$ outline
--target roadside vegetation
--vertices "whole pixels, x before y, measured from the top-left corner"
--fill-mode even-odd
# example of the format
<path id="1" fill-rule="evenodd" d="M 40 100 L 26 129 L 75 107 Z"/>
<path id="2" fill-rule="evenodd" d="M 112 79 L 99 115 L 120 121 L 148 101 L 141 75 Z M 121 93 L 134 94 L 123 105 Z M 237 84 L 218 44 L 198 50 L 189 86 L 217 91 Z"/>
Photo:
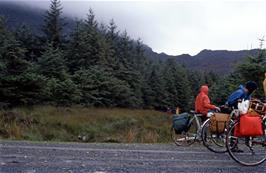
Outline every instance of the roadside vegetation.
<path id="1" fill-rule="evenodd" d="M 170 141 L 170 135 L 171 117 L 162 112 L 154 111 L 158 110 L 165 111 L 169 108 L 180 107 L 183 112 L 194 108 L 194 100 L 201 85 L 206 84 L 210 87 L 210 98 L 215 105 L 223 105 L 230 93 L 236 89 L 239 85 L 251 80 L 255 81 L 259 86 L 253 97 L 264 98 L 262 84 L 266 67 L 266 53 L 263 47 L 264 39 L 261 39 L 260 48 L 256 54 L 251 56 L 247 55 L 246 59 L 234 67 L 232 73 L 223 75 L 208 71 L 208 65 L 200 71 L 193 71 L 189 68 L 179 63 L 173 58 L 161 61 L 154 59 L 149 59 L 145 52 L 147 46 L 140 40 L 134 40 L 125 32 L 119 31 L 113 19 L 107 24 L 102 24 L 98 22 L 92 9 L 88 13 L 86 19 L 76 21 L 75 27 L 66 36 L 64 31 L 65 27 L 64 23 L 63 10 L 60 0 L 51 0 L 50 8 L 44 15 L 42 30 L 39 34 L 34 33 L 30 27 L 24 25 L 16 29 L 8 28 L 6 16 L 0 16 L 0 138 L 5 139 L 48 141 L 73 141 L 96 142 L 154 143 Z M 222 65 L 217 61 L 217 66 Z"/>
<path id="2" fill-rule="evenodd" d="M 171 116 L 161 112 L 149 110 L 141 110 L 114 108 L 115 109 L 73 107 L 69 108 L 63 107 L 41 106 L 36 106 L 31 108 L 18 108 L 7 111 L 2 111 L 0 115 L 0 138 L 7 139 L 41 141 L 57 141 L 80 142 L 98 142 L 149 143 L 161 143 L 170 141 L 170 134 Z"/>

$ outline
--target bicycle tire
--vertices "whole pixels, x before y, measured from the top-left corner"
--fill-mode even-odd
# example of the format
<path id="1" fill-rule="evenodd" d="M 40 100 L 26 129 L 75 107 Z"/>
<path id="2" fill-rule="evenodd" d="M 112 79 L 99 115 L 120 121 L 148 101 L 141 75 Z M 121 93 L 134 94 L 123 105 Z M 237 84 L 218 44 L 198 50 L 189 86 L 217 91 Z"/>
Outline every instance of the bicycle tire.
<path id="1" fill-rule="evenodd" d="M 213 152 L 218 153 L 223 153 L 227 152 L 227 149 L 225 145 L 226 131 L 224 133 L 220 134 L 215 134 L 211 132 L 209 127 L 210 123 L 210 119 L 209 119 L 205 121 L 202 127 L 201 135 L 202 137 L 203 145 L 208 149 Z"/>
<path id="2" fill-rule="evenodd" d="M 189 123 L 189 129 L 186 131 L 184 131 L 180 134 L 178 134 L 176 133 L 174 128 L 172 126 L 171 129 L 171 138 L 176 145 L 179 146 L 188 146 L 192 144 L 196 141 L 197 133 L 198 128 L 197 127 L 195 118 L 192 118 Z"/>
<path id="3" fill-rule="evenodd" d="M 245 166 L 256 166 L 265 162 L 266 158 L 266 139 L 265 132 L 263 136 L 259 137 L 240 137 L 234 136 L 234 131 L 235 127 L 239 124 L 239 121 L 236 121 L 229 129 L 226 138 L 226 147 L 232 159 L 236 161 L 238 163 Z M 264 133 L 265 131 L 265 126 L 266 128 L 265 121 L 263 127 Z M 255 149 L 253 146 L 257 146 L 259 147 L 261 144 L 261 148 L 257 148 Z M 249 146 L 250 142 L 252 146 L 251 146 Z"/>

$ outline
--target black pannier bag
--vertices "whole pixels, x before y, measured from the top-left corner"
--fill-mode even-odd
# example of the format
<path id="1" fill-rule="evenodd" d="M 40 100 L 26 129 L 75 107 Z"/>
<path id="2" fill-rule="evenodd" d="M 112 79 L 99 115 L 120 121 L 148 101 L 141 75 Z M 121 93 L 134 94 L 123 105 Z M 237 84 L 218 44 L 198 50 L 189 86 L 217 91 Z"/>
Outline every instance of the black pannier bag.
<path id="1" fill-rule="evenodd" d="M 172 125 L 175 130 L 175 131 L 177 134 L 181 134 L 183 131 L 187 131 L 189 127 L 188 128 L 189 118 L 188 112 L 187 114 L 186 112 L 181 114 L 175 115 L 177 114 L 173 115 L 173 117 L 172 121 L 173 125 Z"/>

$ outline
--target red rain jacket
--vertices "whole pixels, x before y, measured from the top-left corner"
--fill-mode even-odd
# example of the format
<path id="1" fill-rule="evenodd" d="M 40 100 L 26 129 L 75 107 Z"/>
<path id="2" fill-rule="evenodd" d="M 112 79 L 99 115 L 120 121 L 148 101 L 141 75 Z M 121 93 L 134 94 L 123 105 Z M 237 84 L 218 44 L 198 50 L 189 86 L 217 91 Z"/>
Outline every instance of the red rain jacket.
<path id="1" fill-rule="evenodd" d="M 210 109 L 215 109 L 216 106 L 211 104 L 210 105 L 210 100 L 208 96 L 208 86 L 205 85 L 201 87 L 200 92 L 197 96 L 196 98 L 195 105 L 195 111 L 198 113 L 200 113 L 204 115 L 208 115 L 207 114 Z"/>

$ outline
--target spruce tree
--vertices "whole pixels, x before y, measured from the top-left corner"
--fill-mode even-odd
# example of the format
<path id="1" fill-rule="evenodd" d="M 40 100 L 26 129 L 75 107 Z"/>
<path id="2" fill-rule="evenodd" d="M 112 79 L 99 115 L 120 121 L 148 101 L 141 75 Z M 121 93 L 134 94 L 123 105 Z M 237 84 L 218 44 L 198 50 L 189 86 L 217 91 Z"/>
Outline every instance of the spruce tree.
<path id="1" fill-rule="evenodd" d="M 85 26 L 83 21 L 76 21 L 76 25 L 73 32 L 72 34 L 71 32 L 69 44 L 67 44 L 67 50 L 65 51 L 66 55 L 66 63 L 70 72 L 70 74 L 74 74 L 74 73 L 82 68 L 84 68 L 87 66 L 86 59 L 88 59 L 88 58 L 90 54 L 90 44 L 89 46 L 86 42 L 86 34 L 84 30 Z"/>
<path id="2" fill-rule="evenodd" d="M 84 65 L 85 63 L 87 67 L 90 67 L 92 65 L 96 65 L 99 59 L 98 57 L 99 49 L 98 41 L 100 36 L 98 30 L 98 22 L 96 21 L 94 12 L 90 8 L 89 13 L 87 16 L 87 18 L 85 21 L 85 39 L 84 37 L 87 47 L 88 45 L 87 52 L 88 50 L 88 55 L 84 61 Z"/>
<path id="3" fill-rule="evenodd" d="M 164 78 L 166 86 L 166 90 L 168 97 L 166 98 L 168 106 L 172 107 L 176 107 L 177 106 L 184 110 L 190 110 L 193 106 L 192 96 L 191 89 L 187 74 L 184 68 L 180 65 L 178 65 L 174 59 L 168 59 L 165 64 L 163 74 L 165 75 Z"/>
<path id="4" fill-rule="evenodd" d="M 75 103 L 80 103 L 80 91 L 77 86 L 70 78 L 66 78 L 62 80 L 53 77 L 51 78 L 46 79 L 45 90 L 45 102 L 48 103 L 56 105 L 65 106 L 69 106 Z"/>
<path id="5" fill-rule="evenodd" d="M 111 19 L 111 21 L 109 23 L 107 34 L 107 40 L 108 40 L 114 43 L 117 41 L 119 35 L 119 31 L 117 31 L 117 27 L 113 19 Z"/>
<path id="6" fill-rule="evenodd" d="M 66 78 L 67 76 L 66 71 L 66 67 L 62 51 L 58 48 L 54 48 L 52 44 L 47 44 L 47 47 L 46 45 L 45 50 L 42 55 L 38 60 L 38 67 L 39 73 L 49 78 L 57 78 L 62 80 Z"/>
<path id="7" fill-rule="evenodd" d="M 45 101 L 50 102 L 54 104 L 65 105 L 70 105 L 70 104 L 79 102 L 79 100 L 80 94 L 76 84 L 71 80 L 71 76 L 67 73 L 67 70 L 64 58 L 64 54 L 60 48 L 55 48 L 52 44 L 48 44 L 45 49 L 45 50 L 42 55 L 38 60 L 37 67 L 39 73 L 46 77 L 46 83 L 45 87 L 46 95 Z"/>
<path id="8" fill-rule="evenodd" d="M 26 50 L 22 47 L 19 41 L 15 38 L 14 34 L 8 31 L 5 27 L 3 19 L 0 19 L 0 66 L 1 70 L 0 77 L 0 96 L 3 103 L 13 106 L 24 104 L 35 104 L 40 102 L 42 97 L 43 92 L 44 78 L 43 76 L 39 75 L 35 72 L 34 64 L 28 61 L 25 55 Z"/>
<path id="9" fill-rule="evenodd" d="M 63 33 L 63 28 L 65 24 L 62 17 L 62 12 L 63 8 L 61 4 L 60 0 L 51 0 L 50 8 L 49 9 L 46 13 L 44 17 L 44 20 L 43 31 L 45 35 L 47 40 L 51 43 L 52 43 L 54 47 L 58 47 L 61 43 L 63 38 L 62 39 Z"/>
<path id="10" fill-rule="evenodd" d="M 148 77 L 145 81 L 145 83 L 148 85 L 144 85 L 143 94 L 143 98 L 145 106 L 146 107 L 158 109 L 162 110 L 169 106 L 168 102 L 166 100 L 168 97 L 165 87 L 165 82 L 163 78 L 162 72 L 162 68 L 161 64 L 154 63 L 152 66 L 151 72 L 148 76 Z"/>
<path id="11" fill-rule="evenodd" d="M 100 106 L 111 107 L 115 106 L 124 107 L 132 107 L 133 101 L 132 103 L 130 99 L 132 94 L 129 88 L 125 82 L 118 79 L 106 71 L 100 66 L 93 66 L 88 69 L 82 69 L 76 72 L 73 77 L 81 92 L 81 103 L 87 106 Z"/>
<path id="12" fill-rule="evenodd" d="M 32 30 L 27 25 L 23 24 L 18 28 L 16 29 L 15 33 L 16 39 L 20 42 L 22 47 L 26 50 L 25 55 L 27 60 L 31 62 L 36 62 L 39 55 L 40 57 L 42 49 L 41 41 L 38 37 L 34 35 Z"/>
<path id="13" fill-rule="evenodd" d="M 200 88 L 203 84 L 207 84 L 205 82 L 205 79 L 203 78 L 205 78 L 203 73 L 199 71 L 188 71 L 188 77 L 190 84 L 191 89 L 192 91 L 192 95 L 194 99 L 195 99 L 200 90 Z"/>

